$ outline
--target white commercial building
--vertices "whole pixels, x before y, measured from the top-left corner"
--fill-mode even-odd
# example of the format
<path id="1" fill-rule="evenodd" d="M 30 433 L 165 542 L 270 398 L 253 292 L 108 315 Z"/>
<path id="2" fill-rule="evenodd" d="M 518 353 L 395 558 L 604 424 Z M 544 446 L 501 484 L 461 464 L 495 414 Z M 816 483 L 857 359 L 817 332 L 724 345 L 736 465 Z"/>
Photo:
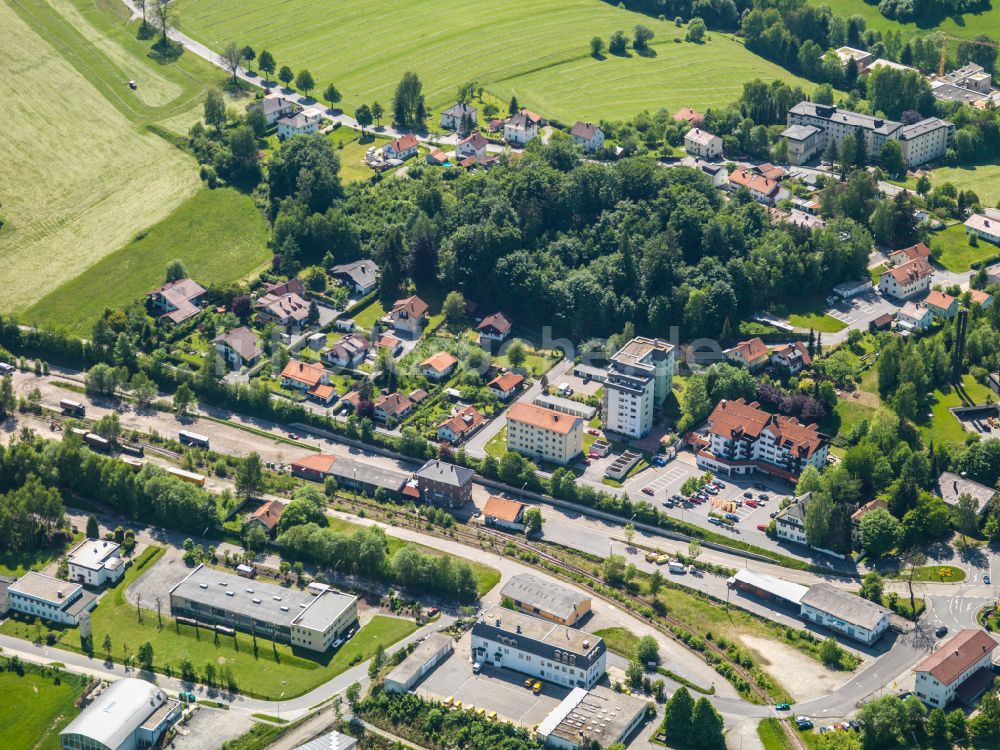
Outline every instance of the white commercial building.
<path id="1" fill-rule="evenodd" d="M 888 609 L 847 591 L 842 590 L 826 583 L 812 585 L 800 601 L 802 617 L 868 645 L 872 644 L 888 629 L 890 613 Z"/>
<path id="2" fill-rule="evenodd" d="M 482 614 L 472 628 L 471 637 L 472 660 L 481 664 L 506 668 L 566 687 L 593 688 L 604 675 L 606 668 L 606 648 L 602 638 L 576 629 L 495 605 Z"/>
<path id="3" fill-rule="evenodd" d="M 182 708 L 179 702 L 170 698 L 156 685 L 139 679 L 125 678 L 110 683 L 60 734 L 62 750 L 131 750 L 155 746 L 170 727 L 181 716 Z"/>
<path id="4" fill-rule="evenodd" d="M 90 614 L 97 604 L 96 596 L 84 590 L 81 584 L 69 582 L 36 572 L 28 572 L 7 589 L 9 608 L 14 611 L 69 626 L 79 626 L 81 637 L 90 637 Z"/>
<path id="5" fill-rule="evenodd" d="M 125 573 L 126 563 L 120 554 L 120 545 L 112 541 L 103 540 L 85 539 L 67 555 L 68 580 L 97 587 L 120 580 Z"/>
<path id="6" fill-rule="evenodd" d="M 191 618 L 206 623 L 216 623 L 317 652 L 325 652 L 357 622 L 357 596 L 337 592 L 324 584 L 312 583 L 305 592 L 243 578 L 200 565 L 170 590 L 170 609 L 175 616 Z"/>
<path id="7" fill-rule="evenodd" d="M 575 688 L 567 696 L 538 726 L 536 731 L 539 739 L 546 745 L 561 750 L 578 750 L 594 741 L 601 747 L 609 747 L 615 743 L 624 742 L 645 719 L 649 703 L 642 698 L 614 691 L 602 686 L 598 686 L 593 689 Z"/>
<path id="8" fill-rule="evenodd" d="M 452 638 L 442 633 L 433 633 L 422 642 L 393 669 L 386 677 L 384 681 L 384 687 L 388 692 L 399 693 L 404 693 L 414 688 L 421 679 L 454 651 L 454 643 Z"/>
<path id="9" fill-rule="evenodd" d="M 652 428 L 654 415 L 662 406 L 671 389 L 675 362 L 675 346 L 662 340 L 637 336 L 620 348 L 610 360 L 604 385 L 603 406 L 604 429 L 634 438 L 644 437 Z"/>
<path id="10" fill-rule="evenodd" d="M 915 691 L 918 697 L 932 707 L 943 708 L 958 698 L 970 703 L 993 682 L 992 655 L 998 644 L 991 635 L 981 629 L 963 629 L 914 668 L 915 676 Z"/>

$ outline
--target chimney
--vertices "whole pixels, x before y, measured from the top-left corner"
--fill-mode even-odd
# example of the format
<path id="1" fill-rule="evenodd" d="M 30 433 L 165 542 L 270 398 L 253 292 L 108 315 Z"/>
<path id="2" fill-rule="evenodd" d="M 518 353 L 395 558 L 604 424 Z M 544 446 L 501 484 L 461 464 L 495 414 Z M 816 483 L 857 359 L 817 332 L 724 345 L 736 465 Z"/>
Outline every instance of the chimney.
<path id="1" fill-rule="evenodd" d="M 521 627 L 522 626 L 518 625 L 516 627 L 516 631 L 519 635 L 521 632 Z"/>
<path id="2" fill-rule="evenodd" d="M 589 648 L 590 643 L 589 639 L 585 639 L 583 642 L 583 647 L 586 648 L 584 649 Z"/>

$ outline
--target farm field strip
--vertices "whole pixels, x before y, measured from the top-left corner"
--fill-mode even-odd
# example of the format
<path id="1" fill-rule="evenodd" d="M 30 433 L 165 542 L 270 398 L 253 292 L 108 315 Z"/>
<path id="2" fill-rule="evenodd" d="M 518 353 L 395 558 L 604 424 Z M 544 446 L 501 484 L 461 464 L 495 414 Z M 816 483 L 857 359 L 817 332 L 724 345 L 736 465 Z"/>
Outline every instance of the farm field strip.
<path id="1" fill-rule="evenodd" d="M 521 103 L 557 119 L 625 117 L 644 109 L 729 103 L 739 92 L 743 82 L 759 76 L 797 82 L 809 91 L 813 86 L 745 50 L 740 43 L 715 32 L 705 44 L 675 43 L 685 32 L 671 23 L 592 0 L 516 0 L 500 6 L 475 6 L 458 15 L 446 0 L 393 1 L 377 6 L 357 0 L 343 0 L 332 13 L 323 0 L 301 0 L 293 5 L 275 0 L 246 0 L 235 14 L 225 0 L 177 0 L 180 29 L 217 50 L 231 41 L 271 50 L 279 65 L 310 69 L 320 89 L 332 80 L 342 92 L 346 109 L 378 100 L 386 106 L 402 73 L 411 69 L 421 77 L 428 106 L 435 108 L 448 104 L 460 84 L 471 79 L 505 99 L 514 92 Z M 606 38 L 618 28 L 630 33 L 641 22 L 657 34 L 650 54 L 595 59 L 589 55 L 589 40 L 596 35 Z M 393 26 L 392 33 L 383 32 L 383 18 L 404 14 L 407 23 Z"/>

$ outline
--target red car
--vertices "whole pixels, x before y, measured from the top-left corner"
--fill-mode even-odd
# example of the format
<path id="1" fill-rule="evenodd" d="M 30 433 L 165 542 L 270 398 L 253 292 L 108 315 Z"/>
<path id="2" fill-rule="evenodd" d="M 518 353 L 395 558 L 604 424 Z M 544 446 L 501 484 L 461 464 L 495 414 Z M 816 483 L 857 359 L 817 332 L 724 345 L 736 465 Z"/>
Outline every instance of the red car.
<path id="1" fill-rule="evenodd" d="M 761 523 L 756 526 L 757 530 L 762 532 L 766 532 L 766 528 L 767 528 L 765 524 Z"/>
<path id="2" fill-rule="evenodd" d="M 596 436 L 600 436 L 601 432 L 597 429 L 593 428 L 588 428 L 587 431 L 588 434 Z"/>
<path id="3" fill-rule="evenodd" d="M 747 499 L 744 504 L 748 506 L 749 507 L 755 508 L 759 507 L 759 505 L 757 501 L 751 499 Z"/>
<path id="4" fill-rule="evenodd" d="M 647 487 L 642 488 L 641 492 L 645 494 L 650 496 L 654 495 L 654 491 L 652 488 L 647 486 Z"/>

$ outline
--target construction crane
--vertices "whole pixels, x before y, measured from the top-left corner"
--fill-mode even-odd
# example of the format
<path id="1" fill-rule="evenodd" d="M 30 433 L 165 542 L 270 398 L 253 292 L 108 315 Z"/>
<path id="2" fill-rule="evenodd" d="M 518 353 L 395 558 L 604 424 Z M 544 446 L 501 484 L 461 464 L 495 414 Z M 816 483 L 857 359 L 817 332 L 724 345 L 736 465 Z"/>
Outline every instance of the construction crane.
<path id="1" fill-rule="evenodd" d="M 947 59 L 948 41 L 971 44 L 993 48 L 995 50 L 1000 50 L 1000 45 L 994 42 L 988 42 L 979 40 L 950 36 L 939 31 L 937 35 L 939 37 L 941 48 L 938 70 L 938 76 L 944 75 Z"/>

